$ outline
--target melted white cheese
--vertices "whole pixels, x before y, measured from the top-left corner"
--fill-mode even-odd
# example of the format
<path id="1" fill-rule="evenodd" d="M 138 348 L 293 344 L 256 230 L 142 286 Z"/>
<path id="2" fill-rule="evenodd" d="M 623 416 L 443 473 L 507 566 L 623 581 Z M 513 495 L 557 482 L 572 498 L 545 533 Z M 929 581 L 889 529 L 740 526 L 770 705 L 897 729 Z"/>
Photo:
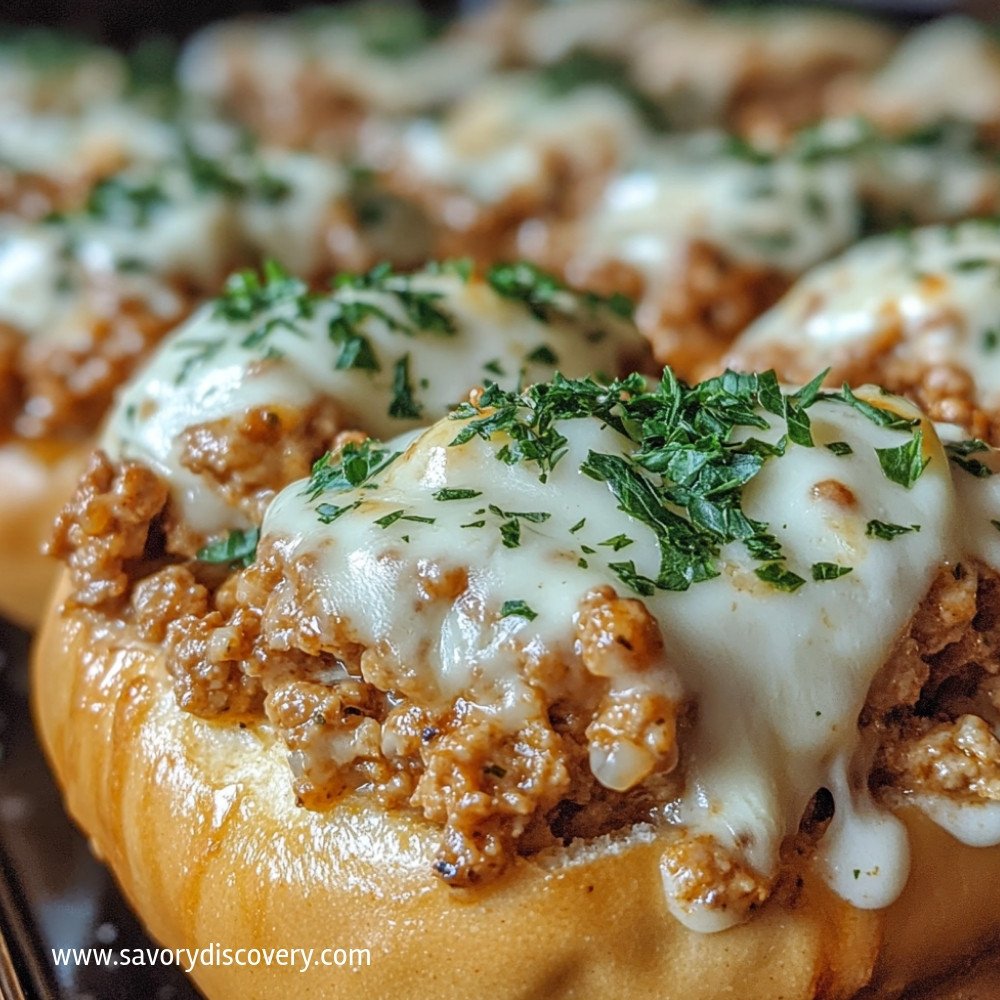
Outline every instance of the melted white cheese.
<path id="1" fill-rule="evenodd" d="M 860 210 L 852 168 L 846 163 L 831 161 L 812 165 L 790 158 L 759 164 L 727 152 L 725 138 L 717 133 L 704 133 L 691 138 L 663 142 L 648 154 L 645 165 L 617 177 L 610 183 L 597 207 L 581 225 L 580 245 L 569 267 L 586 272 L 601 261 L 619 260 L 638 268 L 655 287 L 670 282 L 684 261 L 686 248 L 693 239 L 706 240 L 742 262 L 765 264 L 796 274 L 847 245 L 859 232 Z"/>
<path id="2" fill-rule="evenodd" d="M 85 344 L 97 316 L 110 315 L 124 297 L 142 300 L 155 315 L 179 320 L 182 300 L 172 288 L 175 281 L 201 291 L 215 290 L 235 264 L 273 258 L 298 273 L 313 276 L 330 270 L 334 255 L 326 240 L 331 214 L 346 195 L 347 181 L 342 167 L 302 154 L 268 151 L 255 156 L 233 155 L 218 160 L 232 179 L 248 184 L 249 193 L 240 195 L 197 185 L 188 167 L 175 161 L 137 165 L 115 175 L 106 182 L 124 191 L 146 189 L 156 194 L 139 216 L 133 214 L 128 197 L 109 198 L 106 212 L 81 211 L 58 223 L 27 223 L 11 217 L 0 217 L 0 319 L 28 336 L 46 341 L 74 339 Z M 254 185 L 262 175 L 283 186 L 281 197 L 269 198 L 254 193 Z M 199 132 L 223 152 L 232 138 L 227 129 L 214 136 L 210 127 Z"/>
<path id="3" fill-rule="evenodd" d="M 979 123 L 997 122 L 1000 111 L 1000 48 L 989 36 L 985 28 L 970 19 L 953 17 L 934 21 L 909 35 L 898 48 L 889 62 L 868 84 L 861 99 L 862 110 L 869 115 L 903 126 L 952 118 Z"/>
<path id="4" fill-rule="evenodd" d="M 165 159 L 176 150 L 175 129 L 127 104 L 113 103 L 94 107 L 77 116 L 12 112 L 0 117 L 0 163 L 15 170 L 56 177 L 83 176 L 108 164 L 113 168 L 138 159 L 148 160 Z"/>
<path id="5" fill-rule="evenodd" d="M 5 218 L 0 228 L 0 322 L 6 323 L 42 346 L 58 343 L 70 347 L 88 347 L 95 324 L 113 318 L 123 299 L 134 299 L 144 302 L 152 314 L 168 322 L 180 319 L 184 301 L 170 286 L 151 273 L 115 272 L 115 258 L 108 248 L 97 254 L 100 243 L 87 244 L 91 253 L 85 258 L 63 227 L 24 223 Z"/>
<path id="6" fill-rule="evenodd" d="M 548 188 L 552 171 L 551 162 L 554 153 L 574 164 L 578 174 L 606 171 L 629 160 L 641 144 L 643 129 L 628 101 L 610 90 L 597 86 L 583 87 L 559 98 L 546 93 L 530 75 L 511 75 L 482 85 L 450 109 L 443 121 L 419 120 L 404 127 L 399 135 L 374 135 L 372 157 L 398 159 L 403 170 L 422 182 L 463 192 L 479 203 L 496 204 L 520 188 Z"/>
<path id="7" fill-rule="evenodd" d="M 702 13 L 668 15 L 642 33 L 636 43 L 634 73 L 641 87 L 667 103 L 676 119 L 698 126 L 721 123 L 743 82 L 780 81 L 831 62 L 859 68 L 876 65 L 887 52 L 892 35 L 866 20 L 837 13 L 782 9 L 715 16 Z"/>
<path id="8" fill-rule="evenodd" d="M 886 480 L 874 449 L 899 445 L 905 439 L 839 402 L 819 402 L 810 409 L 816 448 L 790 445 L 784 457 L 771 459 L 743 491 L 746 514 L 767 522 L 787 554 L 787 567 L 809 581 L 793 593 L 779 591 L 753 574 L 756 564 L 738 542 L 723 547 L 720 575 L 682 592 L 657 591 L 643 600 L 664 633 L 666 662 L 652 669 L 648 683 L 678 681 L 685 696 L 697 701 L 697 723 L 682 748 L 687 783 L 682 799 L 667 806 L 664 818 L 691 834 L 708 833 L 766 875 L 776 871 L 781 840 L 795 831 L 808 801 L 820 786 L 833 791 L 837 817 L 826 847 L 828 880 L 839 893 L 859 906 L 884 906 L 900 892 L 907 872 L 906 840 L 898 823 L 863 793 L 865 760 L 856 722 L 872 681 L 942 565 L 965 556 L 964 539 L 955 538 L 956 497 L 951 470 L 931 425 L 923 423 L 926 469 L 910 490 Z M 326 611 L 349 623 L 359 642 L 391 650 L 436 699 L 467 697 L 511 729 L 545 708 L 518 671 L 524 655 L 550 652 L 580 671 L 574 628 L 580 602 L 592 588 L 609 584 L 622 595 L 635 596 L 608 564 L 632 559 L 639 573 L 655 579 L 660 561 L 653 531 L 622 511 L 607 485 L 579 470 L 589 451 L 626 455 L 634 445 L 595 417 L 558 423 L 568 449 L 544 484 L 531 464 L 506 465 L 495 458 L 502 440 L 451 445 L 463 422 L 443 420 L 410 443 L 402 456 L 376 477 L 377 486 L 309 498 L 302 482 L 280 493 L 266 515 L 262 537 L 279 541 L 289 560 L 308 558 L 317 567 L 316 587 Z M 468 588 L 458 599 L 413 605 L 421 565 L 468 569 Z M 717 931 L 735 920 L 729 912 L 683 905 L 665 877 L 669 907 L 687 926 Z M 505 511 L 544 512 L 547 520 L 522 523 L 519 547 L 505 548 L 491 503 Z M 888 542 L 866 534 L 871 519 L 921 527 Z M 838 505 L 813 486 L 834 479 L 854 493 L 856 505 Z M 835 580 L 812 582 L 811 565 L 819 561 L 851 566 L 852 572 Z M 322 525 L 315 509 L 321 502 L 358 506 Z M 860 389 L 861 395 L 911 416 L 917 412 L 904 401 Z M 533 619 L 499 615 L 505 601 L 522 600 L 537 614 Z M 481 491 L 480 497 L 443 502 L 432 495 L 443 487 Z M 433 522 L 398 520 L 386 527 L 377 520 L 398 510 Z M 619 534 L 634 541 L 618 553 L 599 544 Z M 838 457 L 822 444 L 846 440 L 854 453 Z M 770 417 L 771 429 L 753 434 L 773 442 L 785 424 Z"/>
<path id="9" fill-rule="evenodd" d="M 84 44 L 42 29 L 27 29 L 20 37 L 16 34 L 0 45 L 0 106 L 6 112 L 28 109 L 80 112 L 97 104 L 120 97 L 125 88 L 127 77 L 123 58 L 110 50 Z"/>
<path id="10" fill-rule="evenodd" d="M 1000 407 L 1000 228 L 995 223 L 971 221 L 952 227 L 928 227 L 904 235 L 870 238 L 802 278 L 780 302 L 748 328 L 734 344 L 734 356 L 766 357 L 770 350 L 790 349 L 799 370 L 813 372 L 890 347 L 898 357 L 928 365 L 949 364 L 964 368 L 974 379 L 979 403 L 986 408 Z"/>
<path id="11" fill-rule="evenodd" d="M 548 377 L 555 368 L 574 378 L 591 373 L 616 373 L 642 353 L 643 341 L 632 325 L 603 307 L 592 307 L 568 292 L 560 299 L 568 314 L 545 323 L 534 317 L 522 303 L 504 299 L 483 282 L 452 275 L 420 275 L 390 280 L 393 286 L 437 294 L 436 304 L 455 319 L 456 332 L 451 335 L 429 329 L 406 334 L 375 315 L 359 324 L 377 356 L 379 371 L 336 367 L 342 348 L 330 338 L 329 325 L 346 303 L 368 303 L 382 309 L 396 324 L 409 324 L 397 298 L 389 292 L 343 288 L 316 301 L 309 317 L 298 317 L 294 303 L 287 302 L 242 323 L 220 317 L 214 304 L 206 305 L 163 343 L 139 377 L 124 391 L 105 433 L 104 446 L 114 457 L 140 460 L 166 477 L 172 484 L 176 500 L 190 524 L 207 533 L 245 526 L 242 516 L 224 504 L 206 480 L 185 469 L 179 460 L 181 434 L 190 426 L 242 414 L 259 405 L 305 407 L 325 397 L 335 400 L 344 428 L 358 428 L 378 437 L 389 437 L 433 421 L 461 402 L 472 388 L 493 380 L 507 387 Z M 390 413 L 399 363 L 405 358 L 419 417 L 397 417 Z M 258 348 L 241 346 L 246 335 L 273 320 L 267 337 Z M 187 360 L 207 346 L 209 358 L 187 369 Z M 529 357 L 544 345 L 557 360 Z"/>
<path id="12" fill-rule="evenodd" d="M 626 56 L 641 33 L 665 14 L 671 12 L 682 4 L 658 0 L 570 0 L 544 4 L 517 22 L 517 45 L 530 61 L 545 64 L 552 63 L 580 49 L 614 56 Z"/>
<path id="13" fill-rule="evenodd" d="M 492 68 L 499 56 L 497 40 L 467 24 L 465 30 L 451 32 L 395 56 L 381 55 L 366 44 L 366 28 L 335 12 L 327 16 L 313 12 L 307 17 L 272 18 L 255 22 L 223 22 L 202 30 L 187 44 L 180 60 L 179 75 L 182 86 L 191 93 L 219 103 L 239 97 L 238 91 L 251 79 L 257 96 L 273 114 L 296 114 L 303 82 L 309 92 L 325 91 L 353 100 L 366 109 L 397 115 L 426 112 L 460 97 Z M 361 10 L 362 20 L 397 17 L 393 11 Z"/>

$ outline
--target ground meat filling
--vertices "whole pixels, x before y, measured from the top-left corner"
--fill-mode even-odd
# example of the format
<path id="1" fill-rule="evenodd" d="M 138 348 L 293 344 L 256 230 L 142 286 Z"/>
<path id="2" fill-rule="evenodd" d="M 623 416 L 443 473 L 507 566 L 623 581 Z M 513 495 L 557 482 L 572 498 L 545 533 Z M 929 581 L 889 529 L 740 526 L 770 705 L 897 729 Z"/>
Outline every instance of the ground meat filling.
<path id="1" fill-rule="evenodd" d="M 1000 800 L 1000 744 L 993 730 L 1000 720 L 1000 578 L 995 571 L 974 563 L 964 563 L 941 573 L 888 663 L 876 679 L 861 719 L 862 727 L 874 735 L 878 749 L 870 781 L 875 794 L 891 800 L 901 794 L 920 793 L 946 796 L 958 802 L 977 803 Z"/>
<path id="2" fill-rule="evenodd" d="M 50 551 L 67 561 L 75 590 L 70 601 L 121 621 L 144 642 L 161 644 L 180 707 L 206 719 L 268 718 L 288 746 L 292 786 L 301 806 L 322 811 L 350 792 L 372 796 L 385 807 L 414 810 L 442 829 L 434 870 L 450 886 L 468 886 L 496 878 L 514 858 L 664 820 L 664 808 L 683 794 L 685 737 L 697 723 L 697 704 L 673 701 L 647 689 L 616 693 L 613 679 L 659 669 L 668 646 L 644 604 L 603 587 L 580 597 L 575 664 L 527 647 L 518 658 L 518 675 L 537 696 L 537 710 L 510 730 L 474 694 L 444 701 L 431 680 L 401 663 L 390 648 L 360 643 L 351 623 L 333 615 L 316 592 L 314 563 L 288 554 L 281 539 L 266 539 L 247 569 L 209 565 L 172 550 L 168 485 L 134 462 L 115 465 L 98 452 L 57 525 Z M 933 793 L 972 803 L 1000 799 L 1000 745 L 991 727 L 1000 719 L 1000 575 L 972 561 L 943 569 L 874 682 L 859 722 L 875 752 L 870 781 L 875 796 L 891 804 L 903 793 Z M 749 868 L 741 854 L 707 837 L 673 830 L 662 860 L 683 904 L 749 914 L 775 893 L 793 899 L 803 866 L 833 813 L 829 795 L 819 789 L 796 834 L 783 846 L 781 869 L 767 878 Z M 301 435 L 302 453 L 259 466 L 252 442 L 274 433 L 271 420 L 257 411 L 229 428 L 237 436 L 227 450 L 216 426 L 193 436 L 222 490 L 242 481 L 248 503 L 259 489 L 276 489 L 266 476 L 292 472 L 320 442 Z M 465 570 L 422 565 L 415 600 L 453 602 L 469 587 Z M 298 413 L 290 426 L 334 432 L 329 412 Z M 602 773 L 602 761 L 630 760 L 628 775 Z"/>
<path id="3" fill-rule="evenodd" d="M 118 608 L 136 580 L 146 571 L 144 557 L 154 556 L 155 543 L 153 525 L 161 517 L 168 500 L 168 487 L 164 480 L 141 465 L 131 462 L 116 467 L 102 451 L 93 455 L 70 501 L 58 516 L 47 553 L 67 563 L 73 588 L 72 600 L 76 605 L 114 610 Z"/>
<path id="4" fill-rule="evenodd" d="M 111 403 L 116 389 L 132 374 L 153 345 L 169 331 L 188 309 L 186 305 L 161 316 L 139 300 L 128 299 L 114 304 L 104 317 L 95 319 L 82 340 L 69 344 L 25 337 L 7 327 L 0 331 L 0 378 L 3 397 L 0 403 L 0 430 L 30 439 L 57 437 L 76 440 L 92 435 Z"/>
<path id="5" fill-rule="evenodd" d="M 208 478 L 231 506 L 240 510 L 255 523 L 260 523 L 267 507 L 277 490 L 289 483 L 308 476 L 313 462 L 327 450 L 337 450 L 349 441 L 363 440 L 365 435 L 355 431 L 341 432 L 342 420 L 333 401 L 325 400 L 307 409 L 274 406 L 253 408 L 242 415 L 191 426 L 182 434 L 180 462 L 190 471 Z"/>
<path id="6" fill-rule="evenodd" d="M 846 382 L 852 385 L 876 384 L 890 392 L 910 398 L 934 421 L 960 426 L 971 436 L 1000 446 L 1000 410 L 982 406 L 973 375 L 962 366 L 941 362 L 927 363 L 909 351 L 899 329 L 893 326 L 861 350 L 849 356 L 834 358 L 826 384 L 835 388 Z M 782 345 L 765 345 L 738 352 L 727 360 L 728 366 L 741 370 L 763 370 L 773 367 L 783 380 L 793 382 L 811 377 L 815 367 L 805 367 L 792 350 Z"/>
<path id="7" fill-rule="evenodd" d="M 620 261 L 608 261 L 595 268 L 570 268 L 570 278 L 575 283 L 603 294 L 622 293 L 639 304 L 635 321 L 651 344 L 657 363 L 671 365 L 682 378 L 695 380 L 707 373 L 714 374 L 720 359 L 733 341 L 750 323 L 778 301 L 791 285 L 791 279 L 787 273 L 765 265 L 738 261 L 717 246 L 702 240 L 693 240 L 687 248 L 682 272 L 664 283 L 649 281 L 636 269 Z"/>

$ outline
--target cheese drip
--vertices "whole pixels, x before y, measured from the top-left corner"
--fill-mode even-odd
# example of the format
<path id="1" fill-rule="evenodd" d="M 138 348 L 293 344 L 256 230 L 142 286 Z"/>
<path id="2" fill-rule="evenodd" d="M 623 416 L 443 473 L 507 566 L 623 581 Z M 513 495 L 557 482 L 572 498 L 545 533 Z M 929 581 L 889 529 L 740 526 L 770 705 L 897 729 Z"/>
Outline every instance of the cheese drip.
<path id="1" fill-rule="evenodd" d="M 766 523 L 785 553 L 784 567 L 805 580 L 791 593 L 777 588 L 754 573 L 761 566 L 738 541 L 722 546 L 717 575 L 680 592 L 651 588 L 642 598 L 662 629 L 666 657 L 646 684 L 674 684 L 697 703 L 697 725 L 682 747 L 686 792 L 662 813 L 685 837 L 709 834 L 767 877 L 777 872 L 780 842 L 796 830 L 810 797 L 823 786 L 835 796 L 836 822 L 823 844 L 823 867 L 835 890 L 857 907 L 884 907 L 900 893 L 909 870 L 905 832 L 894 816 L 871 802 L 857 720 L 872 681 L 942 565 L 970 556 L 991 561 L 982 524 L 955 515 L 964 499 L 932 425 L 920 422 L 924 470 L 908 488 L 887 478 L 875 449 L 896 448 L 907 439 L 840 401 L 820 400 L 810 407 L 814 447 L 789 444 L 783 457 L 771 457 L 743 490 L 742 507 L 747 516 Z M 468 698 L 513 731 L 536 709 L 536 697 L 519 675 L 519 657 L 553 654 L 569 665 L 567 685 L 573 685 L 575 622 L 581 598 L 601 585 L 635 597 L 620 567 L 628 559 L 639 578 L 657 579 L 659 556 L 655 531 L 623 510 L 608 486 L 580 471 L 591 453 L 629 457 L 636 444 L 599 418 L 559 421 L 566 451 L 544 482 L 530 461 L 508 465 L 496 458 L 507 437 L 453 444 L 464 423 L 446 419 L 419 435 L 374 481 L 354 490 L 319 496 L 298 482 L 280 493 L 265 516 L 262 538 L 278 541 L 286 558 L 316 566 L 316 588 L 328 613 L 348 622 L 359 643 L 388 650 L 442 699 Z M 425 565 L 467 569 L 469 589 L 439 614 L 414 619 L 412 597 Z M 739 918 L 723 909 L 686 904 L 666 873 L 667 904 L 685 925 L 703 931 L 721 930 Z M 859 395 L 873 405 L 912 418 L 920 416 L 909 403 L 869 388 Z M 500 525 L 507 511 L 542 515 L 520 520 L 519 545 L 505 545 Z M 782 419 L 765 414 L 770 427 L 752 434 L 774 444 L 786 430 Z M 870 530 L 871 521 L 920 527 L 887 539 Z M 814 581 L 816 563 L 851 568 L 846 575 Z M 509 601 L 523 602 L 534 616 L 501 615 Z M 345 511 L 325 524 L 316 510 L 324 502 Z"/>
<path id="2" fill-rule="evenodd" d="M 596 298 L 559 290 L 542 318 L 524 301 L 504 297 L 483 280 L 454 273 L 422 273 L 409 277 L 384 276 L 371 287 L 345 286 L 324 295 L 309 296 L 300 282 L 276 277 L 287 289 L 244 321 L 227 314 L 225 297 L 202 308 L 163 343 L 139 377 L 124 391 L 105 432 L 104 447 L 113 458 L 139 460 L 171 482 L 175 500 L 190 525 L 205 533 L 248 527 L 242 515 L 226 505 L 207 480 L 182 466 L 180 437 L 189 426 L 240 415 L 258 406 L 304 408 L 328 397 L 336 402 L 342 426 L 385 437 L 427 425 L 461 402 L 473 388 L 492 380 L 508 388 L 548 377 L 556 367 L 572 375 L 620 372 L 644 356 L 645 344 L 631 323 Z M 439 316 L 422 326 L 407 312 L 406 303 L 416 298 Z"/>
<path id="3" fill-rule="evenodd" d="M 871 238 L 805 276 L 778 304 L 749 327 L 733 345 L 734 358 L 793 357 L 791 377 L 825 368 L 849 365 L 869 353 L 876 356 L 889 348 L 902 359 L 927 367 L 953 365 L 965 370 L 974 380 L 979 405 L 992 410 L 1000 405 L 1000 324 L 1000 226 L 984 219 L 951 226 L 926 227 L 906 234 Z"/>

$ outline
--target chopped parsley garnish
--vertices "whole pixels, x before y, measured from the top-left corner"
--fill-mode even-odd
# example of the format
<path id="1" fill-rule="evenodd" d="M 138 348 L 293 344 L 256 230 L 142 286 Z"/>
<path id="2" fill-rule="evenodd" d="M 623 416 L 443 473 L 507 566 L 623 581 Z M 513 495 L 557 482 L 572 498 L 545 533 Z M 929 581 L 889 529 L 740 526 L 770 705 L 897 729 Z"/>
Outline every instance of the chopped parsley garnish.
<path id="1" fill-rule="evenodd" d="M 550 322 L 555 315 L 569 316 L 574 314 L 579 304 L 585 305 L 589 312 L 593 313 L 603 308 L 622 318 L 631 318 L 633 306 L 630 300 L 620 295 L 605 297 L 589 292 L 575 292 L 567 288 L 558 278 L 533 264 L 522 261 L 516 263 L 495 265 L 487 271 L 486 279 L 490 286 L 502 297 L 522 303 L 534 317 L 543 322 Z M 558 361 L 538 361 L 554 365 Z M 528 360 L 538 360 L 529 356 Z"/>
<path id="2" fill-rule="evenodd" d="M 839 441 L 828 443 L 825 447 L 837 456 L 844 456 L 853 454 L 853 448 L 846 442 Z"/>
<path id="3" fill-rule="evenodd" d="M 527 362 L 543 365 L 555 365 L 559 363 L 559 358 L 549 346 L 543 344 L 524 357 Z"/>
<path id="4" fill-rule="evenodd" d="M 209 543 L 198 551 L 196 557 L 199 561 L 209 563 L 248 566 L 254 561 L 261 531 L 257 528 L 244 530 L 230 530 L 226 538 Z"/>
<path id="5" fill-rule="evenodd" d="M 155 181 L 141 182 L 132 182 L 120 177 L 111 177 L 98 182 L 91 191 L 84 209 L 91 217 L 129 227 L 143 227 L 148 225 L 154 212 L 168 203 L 169 199 L 160 183 Z"/>
<path id="6" fill-rule="evenodd" d="M 366 440 L 360 443 L 350 442 L 341 449 L 336 459 L 328 452 L 314 463 L 310 477 L 303 494 L 316 501 L 325 491 L 341 492 L 364 485 L 394 461 L 401 453 L 391 451 L 377 442 Z"/>
<path id="7" fill-rule="evenodd" d="M 878 426 L 896 430 L 903 430 L 918 426 L 920 422 L 919 418 L 908 418 L 873 405 L 857 397 L 845 382 L 839 394 L 835 394 L 830 398 L 839 398 L 867 417 L 870 421 Z"/>
<path id="8" fill-rule="evenodd" d="M 392 398 L 388 411 L 390 416 L 397 419 L 418 419 L 422 414 L 422 406 L 415 400 L 409 370 L 410 356 L 408 352 L 400 358 L 394 366 L 394 372 L 392 390 Z"/>
<path id="9" fill-rule="evenodd" d="M 634 543 L 634 540 L 623 534 L 619 534 L 598 543 L 601 546 L 610 547 L 616 552 Z"/>
<path id="10" fill-rule="evenodd" d="M 248 181 L 232 173 L 222 161 L 211 158 L 199 152 L 189 143 L 185 143 L 183 150 L 184 163 L 195 189 L 202 192 L 215 193 L 234 198 L 253 198 L 272 204 L 282 201 L 292 193 L 292 186 L 285 180 L 270 174 L 258 162 L 252 178 Z"/>
<path id="11" fill-rule="evenodd" d="M 501 606 L 501 618 L 513 616 L 522 617 L 529 621 L 536 619 L 538 614 L 523 600 L 508 600 Z"/>
<path id="12" fill-rule="evenodd" d="M 359 500 L 354 503 L 342 506 L 338 506 L 328 503 L 322 503 L 316 506 L 316 511 L 320 522 L 324 524 L 330 524 L 345 513 L 356 508 L 361 504 Z"/>
<path id="13" fill-rule="evenodd" d="M 506 374 L 500 363 L 500 359 L 493 359 L 483 364 L 483 369 L 491 374 L 502 377 Z"/>
<path id="14" fill-rule="evenodd" d="M 312 315 L 316 298 L 308 289 L 304 282 L 292 276 L 277 262 L 270 260 L 264 263 L 262 274 L 250 268 L 236 273 L 228 278 L 222 295 L 215 300 L 212 311 L 215 316 L 231 322 L 252 322 L 279 305 L 292 305 L 294 315 L 298 318 L 307 318 Z M 267 320 L 251 332 L 247 339 L 256 343 L 264 339 L 267 330 L 275 328 L 272 321 L 270 328 Z"/>
<path id="15" fill-rule="evenodd" d="M 779 543 L 764 523 L 749 518 L 741 509 L 742 490 L 770 458 L 783 455 L 789 441 L 808 447 L 812 441 L 806 410 L 818 400 L 831 398 L 819 390 L 822 374 L 794 394 L 783 395 L 774 373 L 744 374 L 729 372 L 691 388 L 666 369 L 658 387 L 651 392 L 639 374 L 604 386 L 590 379 L 570 380 L 557 374 L 550 382 L 533 386 L 518 395 L 489 385 L 476 406 L 464 403 L 451 417 L 468 421 L 451 443 L 458 446 L 477 436 L 487 441 L 503 436 L 495 458 L 507 464 L 527 463 L 536 467 L 542 482 L 567 453 L 567 440 L 558 426 L 566 420 L 595 416 L 632 441 L 636 447 L 629 455 L 589 452 L 579 471 L 607 485 L 623 512 L 650 528 L 658 539 L 660 563 L 655 579 L 640 574 L 631 562 L 612 564 L 611 568 L 630 588 L 647 595 L 657 589 L 680 590 L 718 575 L 717 561 L 723 544 L 741 541 L 752 558 L 777 565 L 784 557 Z M 788 433 L 774 443 L 734 433 L 739 428 L 770 429 L 759 407 L 784 419 Z M 764 579 L 786 590 L 793 581 L 791 572 L 779 566 L 764 570 Z M 519 526 L 505 525 L 505 544 L 515 544 L 520 534 Z"/>
<path id="16" fill-rule="evenodd" d="M 920 525 L 912 524 L 908 526 L 884 522 L 880 520 L 874 519 L 868 522 L 866 526 L 866 536 L 886 540 L 892 540 L 904 534 L 920 531 Z"/>
<path id="17" fill-rule="evenodd" d="M 187 356 L 183 360 L 174 379 L 175 384 L 180 385 L 184 383 L 194 370 L 212 360 L 222 349 L 225 345 L 225 341 L 221 338 L 208 339 L 204 338 L 184 338 L 175 342 L 173 346 L 174 350 L 187 352 Z"/>
<path id="18" fill-rule="evenodd" d="M 652 596 L 658 586 L 658 582 L 639 574 L 632 560 L 621 563 L 609 563 L 608 568 L 612 570 L 626 586 L 643 596 Z"/>
<path id="19" fill-rule="evenodd" d="M 586 522 L 586 518 L 584 517 L 569 529 L 570 533 L 575 533 L 580 530 L 584 527 Z"/>
<path id="20" fill-rule="evenodd" d="M 471 489 L 453 488 L 442 488 L 432 494 L 434 500 L 443 501 L 449 501 L 471 499 L 482 495 L 481 491 Z"/>
<path id="21" fill-rule="evenodd" d="M 811 570 L 812 579 L 816 582 L 834 580 L 853 572 L 853 567 L 839 565 L 834 563 L 824 562 L 819 562 L 812 565 Z"/>
<path id="22" fill-rule="evenodd" d="M 982 336 L 982 343 L 984 351 L 994 353 L 1000 345 L 1000 330 L 995 327 L 985 330 Z"/>
<path id="23" fill-rule="evenodd" d="M 369 315 L 377 315 L 392 330 L 412 337 L 424 331 L 449 336 L 457 333 L 457 324 L 454 316 L 440 305 L 440 300 L 444 298 L 444 292 L 414 288 L 410 276 L 396 274 L 388 263 L 383 263 L 362 274 L 344 273 L 334 279 L 333 286 L 336 290 L 347 289 L 385 293 L 395 299 L 403 314 L 403 319 L 397 319 L 381 308 L 370 306 Z"/>
<path id="24" fill-rule="evenodd" d="M 385 319 L 384 311 L 373 304 L 361 301 L 336 302 L 335 311 L 328 324 L 328 333 L 332 342 L 339 345 L 341 349 L 334 367 L 340 370 L 353 368 L 374 371 L 380 370 L 380 365 L 370 340 L 358 327 L 372 315 Z"/>
<path id="25" fill-rule="evenodd" d="M 401 520 L 420 523 L 431 524 L 435 523 L 436 518 L 405 514 L 405 509 L 399 509 L 380 518 L 376 519 L 374 523 L 384 529 Z"/>
<path id="26" fill-rule="evenodd" d="M 968 473 L 979 478 L 988 478 L 994 474 L 994 470 L 978 460 L 967 457 L 976 453 L 989 452 L 990 448 L 986 443 L 978 439 L 970 439 L 959 442 L 952 442 L 945 444 L 945 451 L 951 461 Z"/>
<path id="27" fill-rule="evenodd" d="M 630 80 L 629 67 L 625 61 L 587 49 L 577 48 L 542 70 L 540 76 L 541 83 L 550 94 L 557 97 L 566 96 L 583 87 L 601 86 L 615 92 L 629 104 L 646 127 L 654 131 L 663 131 L 669 128 L 669 120 L 664 110 L 655 100 L 638 89 Z"/>
<path id="28" fill-rule="evenodd" d="M 917 430 L 909 442 L 897 447 L 875 449 L 880 464 L 885 477 L 907 489 L 912 487 L 929 463 L 930 459 L 923 456 L 923 431 Z"/>
<path id="29" fill-rule="evenodd" d="M 781 562 L 770 562 L 755 569 L 755 575 L 775 588 L 785 592 L 793 592 L 805 584 L 807 580 L 787 569 Z"/>

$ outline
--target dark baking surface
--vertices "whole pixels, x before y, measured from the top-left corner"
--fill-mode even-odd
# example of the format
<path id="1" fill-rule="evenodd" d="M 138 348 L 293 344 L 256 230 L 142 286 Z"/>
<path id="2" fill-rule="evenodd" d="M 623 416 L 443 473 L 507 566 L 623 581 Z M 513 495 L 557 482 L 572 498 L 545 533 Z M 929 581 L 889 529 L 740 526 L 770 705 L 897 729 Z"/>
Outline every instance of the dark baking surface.
<path id="1" fill-rule="evenodd" d="M 5 1000 L 20 1000 L 12 980 L 16 979 L 26 1000 L 199 1000 L 200 996 L 179 969 L 165 965 L 131 966 L 126 970 L 93 966 L 54 968 L 51 948 L 108 947 L 114 949 L 153 948 L 104 867 L 91 854 L 85 840 L 65 814 L 32 728 L 27 696 L 28 635 L 0 620 L 0 931 L 9 956 L 0 949 L 0 995 Z"/>

